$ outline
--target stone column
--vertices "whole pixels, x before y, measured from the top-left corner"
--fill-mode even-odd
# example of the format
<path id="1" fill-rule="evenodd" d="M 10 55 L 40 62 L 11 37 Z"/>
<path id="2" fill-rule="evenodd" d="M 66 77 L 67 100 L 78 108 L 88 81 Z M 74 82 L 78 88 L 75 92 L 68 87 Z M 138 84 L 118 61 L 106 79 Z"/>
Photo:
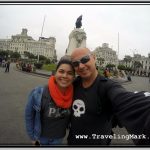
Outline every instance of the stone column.
<path id="1" fill-rule="evenodd" d="M 66 51 L 66 55 L 70 55 L 72 53 L 73 49 L 81 47 L 86 47 L 86 37 L 87 39 L 86 34 L 84 30 L 85 29 L 76 28 L 70 33 L 69 38 L 69 42 L 68 47 Z"/>

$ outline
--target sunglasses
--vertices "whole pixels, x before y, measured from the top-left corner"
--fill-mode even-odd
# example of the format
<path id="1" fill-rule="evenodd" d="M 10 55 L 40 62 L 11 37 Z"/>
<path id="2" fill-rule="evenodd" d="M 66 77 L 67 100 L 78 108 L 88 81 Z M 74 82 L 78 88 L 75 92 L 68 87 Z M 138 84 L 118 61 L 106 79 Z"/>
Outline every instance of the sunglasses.
<path id="1" fill-rule="evenodd" d="M 83 57 L 79 60 L 73 61 L 72 63 L 74 67 L 78 67 L 80 63 L 84 64 L 88 62 L 90 59 L 90 55 L 92 54 L 89 54 Z"/>

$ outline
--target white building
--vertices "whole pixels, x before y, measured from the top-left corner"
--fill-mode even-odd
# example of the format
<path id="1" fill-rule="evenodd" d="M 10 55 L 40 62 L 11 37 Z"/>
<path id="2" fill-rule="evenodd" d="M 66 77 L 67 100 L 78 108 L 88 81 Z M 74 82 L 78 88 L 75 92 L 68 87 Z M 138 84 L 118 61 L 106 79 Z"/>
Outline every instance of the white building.
<path id="1" fill-rule="evenodd" d="M 22 56 L 24 55 L 24 51 L 30 52 L 31 53 L 35 55 L 42 55 L 52 60 L 55 59 L 56 59 L 56 52 L 55 47 L 56 39 L 53 37 L 46 38 L 42 37 L 40 37 L 38 41 L 35 41 L 32 37 L 27 35 L 27 29 L 22 29 L 22 30 L 21 34 L 13 35 L 12 34 L 11 39 L 0 39 L 0 50 L 9 50 L 15 52 L 19 52 L 21 55 Z"/>
<path id="2" fill-rule="evenodd" d="M 128 56 L 125 56 L 126 59 L 127 57 L 127 61 L 123 60 L 122 63 L 124 65 L 127 67 L 135 68 L 134 67 L 135 62 L 139 62 L 142 66 L 136 69 L 138 70 L 135 70 L 139 72 L 139 75 L 141 71 L 144 72 L 148 73 L 149 71 L 150 73 L 150 54 L 149 52 L 148 57 L 142 56 L 139 54 L 134 54 L 133 58 L 132 56 L 130 60 L 128 60 Z"/>
<path id="3" fill-rule="evenodd" d="M 100 61 L 99 63 L 98 58 L 103 58 L 104 59 L 104 63 L 101 65 L 104 67 L 108 64 L 113 64 L 117 66 L 118 64 L 118 58 L 116 54 L 116 51 L 115 51 L 110 48 L 109 49 L 109 44 L 107 43 L 103 43 L 101 48 L 100 46 L 95 49 L 94 52 L 94 53 L 96 57 L 96 63 L 99 67 L 100 65 Z"/>

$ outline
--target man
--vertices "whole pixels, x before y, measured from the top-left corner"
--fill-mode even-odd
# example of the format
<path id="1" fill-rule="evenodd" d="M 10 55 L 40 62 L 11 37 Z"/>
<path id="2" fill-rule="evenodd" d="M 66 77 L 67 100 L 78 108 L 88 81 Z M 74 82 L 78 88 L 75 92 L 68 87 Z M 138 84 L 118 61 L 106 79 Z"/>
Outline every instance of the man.
<path id="1" fill-rule="evenodd" d="M 149 84 L 150 82 L 150 71 L 148 74 L 149 80 Z"/>
<path id="2" fill-rule="evenodd" d="M 5 68 L 6 66 L 5 72 L 9 72 L 10 65 L 10 61 L 8 60 L 5 65 L 6 65 Z"/>
<path id="3" fill-rule="evenodd" d="M 68 138 L 68 145 L 109 145 L 112 138 L 119 138 L 117 134 L 115 137 L 112 133 L 112 118 L 115 116 L 118 120 L 127 130 L 136 144 L 144 144 L 149 145 L 150 143 L 150 93 L 146 92 L 141 92 L 135 93 L 126 91 L 120 84 L 104 77 L 100 77 L 96 69 L 95 62 L 95 56 L 91 53 L 89 49 L 85 48 L 77 48 L 71 53 L 72 62 L 74 66 L 76 72 L 79 76 L 77 78 L 74 83 L 75 90 L 74 91 L 74 101 L 72 107 L 73 113 L 71 119 L 71 125 Z"/>

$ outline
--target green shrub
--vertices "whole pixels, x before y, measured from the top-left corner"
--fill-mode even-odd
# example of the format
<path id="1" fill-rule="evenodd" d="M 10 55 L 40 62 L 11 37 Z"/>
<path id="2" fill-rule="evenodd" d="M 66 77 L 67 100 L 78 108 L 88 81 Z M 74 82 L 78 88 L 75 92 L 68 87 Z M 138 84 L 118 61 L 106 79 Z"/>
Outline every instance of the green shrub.
<path id="1" fill-rule="evenodd" d="M 56 64 L 44 64 L 42 68 L 44 70 L 51 71 L 55 71 L 56 69 Z"/>
<path id="2" fill-rule="evenodd" d="M 41 69 L 43 65 L 42 63 L 34 63 L 34 65 L 37 69 Z"/>
<path id="3" fill-rule="evenodd" d="M 105 72 L 101 69 L 98 69 L 98 73 L 102 76 L 104 76 L 103 72 Z"/>

